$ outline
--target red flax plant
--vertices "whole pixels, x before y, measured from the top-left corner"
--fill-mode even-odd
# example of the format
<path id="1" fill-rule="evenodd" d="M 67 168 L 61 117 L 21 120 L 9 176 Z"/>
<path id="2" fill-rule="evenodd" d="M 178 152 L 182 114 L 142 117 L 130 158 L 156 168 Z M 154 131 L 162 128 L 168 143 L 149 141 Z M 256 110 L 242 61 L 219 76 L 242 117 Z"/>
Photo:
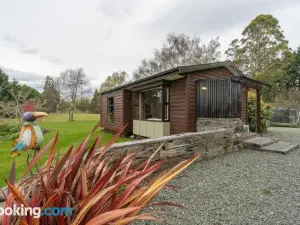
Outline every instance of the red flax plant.
<path id="1" fill-rule="evenodd" d="M 36 218 L 30 215 L 24 216 L 10 216 L 4 215 L 2 219 L 2 225 L 20 224 L 25 225 L 77 225 L 128 224 L 133 221 L 138 220 L 158 220 L 154 216 L 153 212 L 147 213 L 141 211 L 151 204 L 153 199 L 168 183 L 172 179 L 186 168 L 197 159 L 199 155 L 193 157 L 180 163 L 171 169 L 156 175 L 152 174 L 159 169 L 163 163 L 162 161 L 152 162 L 153 157 L 157 154 L 162 146 L 147 160 L 137 166 L 134 163 L 136 156 L 135 154 L 127 154 L 114 162 L 110 162 L 106 152 L 122 133 L 125 127 L 118 132 L 110 142 L 103 147 L 100 154 L 95 154 L 101 143 L 101 136 L 98 136 L 93 143 L 89 146 L 89 140 L 99 127 L 98 123 L 88 136 L 76 150 L 72 145 L 62 158 L 56 157 L 55 154 L 56 145 L 58 140 L 58 133 L 37 155 L 26 169 L 25 174 L 39 161 L 44 153 L 50 149 L 48 161 L 41 167 L 38 174 L 22 180 L 17 183 L 15 181 L 15 163 L 13 163 L 9 180 L 7 181 L 9 193 L 6 196 L 5 207 L 21 206 L 28 207 L 40 207 L 42 210 L 48 207 L 70 207 L 74 210 L 72 215 L 47 216 L 43 216 Z M 162 202 L 161 205 L 177 205 L 170 203 Z"/>

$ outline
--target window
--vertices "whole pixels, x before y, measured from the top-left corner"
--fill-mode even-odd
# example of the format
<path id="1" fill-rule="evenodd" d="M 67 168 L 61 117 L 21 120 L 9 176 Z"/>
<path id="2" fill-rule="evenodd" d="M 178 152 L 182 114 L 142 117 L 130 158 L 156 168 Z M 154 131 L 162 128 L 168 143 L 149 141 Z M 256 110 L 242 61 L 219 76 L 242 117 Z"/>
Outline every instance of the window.
<path id="1" fill-rule="evenodd" d="M 241 111 L 240 89 L 241 91 L 240 83 L 235 82 L 230 79 L 208 79 L 206 80 L 202 80 L 198 81 L 197 86 L 197 113 L 198 117 L 219 118 L 239 118 Z"/>
<path id="2" fill-rule="evenodd" d="M 108 121 L 106 122 L 110 123 L 114 123 L 114 99 L 115 98 L 111 97 L 107 99 L 107 111 Z"/>
<path id="3" fill-rule="evenodd" d="M 163 105 L 164 103 L 163 107 L 164 113 L 163 111 L 164 120 L 168 121 L 169 119 L 169 88 L 167 87 L 163 87 Z"/>
<path id="4" fill-rule="evenodd" d="M 133 117 L 135 119 L 140 119 L 140 109 L 139 105 L 140 99 L 140 93 L 138 92 L 134 92 L 133 95 L 133 106 L 134 104 Z"/>
<path id="5" fill-rule="evenodd" d="M 143 119 L 155 121 L 165 121 L 169 120 L 169 88 L 167 87 L 161 87 L 149 90 L 142 92 L 141 91 L 142 107 L 142 115 L 141 119 Z"/>

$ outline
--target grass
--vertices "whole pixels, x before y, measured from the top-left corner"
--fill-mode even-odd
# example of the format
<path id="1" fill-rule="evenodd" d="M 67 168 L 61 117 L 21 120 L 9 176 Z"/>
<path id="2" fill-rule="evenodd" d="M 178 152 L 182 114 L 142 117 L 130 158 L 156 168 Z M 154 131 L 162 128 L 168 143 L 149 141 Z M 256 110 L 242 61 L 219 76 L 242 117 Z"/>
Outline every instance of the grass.
<path id="1" fill-rule="evenodd" d="M 262 192 L 264 195 L 268 195 L 269 196 L 273 194 L 271 190 L 269 189 L 263 189 Z"/>
<path id="2" fill-rule="evenodd" d="M 50 133 L 45 134 L 44 139 L 43 146 L 51 140 L 55 135 L 57 129 L 59 132 L 59 138 L 57 148 L 59 152 L 64 152 L 72 143 L 77 147 L 88 134 L 89 134 L 95 124 L 96 125 L 99 121 L 101 117 L 97 114 L 74 114 L 74 122 L 68 122 L 68 114 L 50 114 L 48 117 L 38 122 L 41 128 L 45 128 L 50 130 Z M 9 177 L 9 173 L 12 162 L 12 158 L 10 155 L 12 141 L 0 141 L 0 187 L 5 185 L 4 179 L 7 179 Z M 26 160 L 27 152 L 25 152 L 16 158 L 17 178 L 21 178 L 27 166 Z M 102 144 L 106 143 L 114 136 L 111 134 L 105 133 L 99 129 L 96 134 L 102 133 L 103 139 Z M 125 138 L 119 138 L 118 142 L 122 142 L 130 140 Z M 45 162 L 47 159 L 48 154 L 47 153 L 41 162 Z M 9 122 L 13 122 L 13 120 Z"/>

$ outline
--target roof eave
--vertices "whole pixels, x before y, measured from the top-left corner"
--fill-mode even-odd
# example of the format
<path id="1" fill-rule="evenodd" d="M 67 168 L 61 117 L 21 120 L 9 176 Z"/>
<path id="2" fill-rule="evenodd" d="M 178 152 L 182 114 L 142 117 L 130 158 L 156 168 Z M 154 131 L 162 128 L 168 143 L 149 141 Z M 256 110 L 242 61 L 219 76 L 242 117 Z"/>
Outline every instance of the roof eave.
<path id="1" fill-rule="evenodd" d="M 129 89 L 133 86 L 135 86 L 139 84 L 152 79 L 165 75 L 170 74 L 175 72 L 179 72 L 179 67 L 175 67 L 175 68 L 170 69 L 159 73 L 154 75 L 143 78 L 132 82 L 127 84 L 122 85 L 118 87 L 105 91 L 104 91 L 99 94 L 104 94 L 116 91 L 120 89 Z M 163 77 L 162 78 L 163 80 Z"/>
<path id="2" fill-rule="evenodd" d="M 270 87 L 272 86 L 264 82 L 253 79 L 247 76 L 237 67 L 236 67 L 232 62 L 230 66 L 240 74 L 240 76 L 244 77 L 246 79 L 251 80 L 251 82 L 255 82 L 255 83 L 265 86 Z"/>

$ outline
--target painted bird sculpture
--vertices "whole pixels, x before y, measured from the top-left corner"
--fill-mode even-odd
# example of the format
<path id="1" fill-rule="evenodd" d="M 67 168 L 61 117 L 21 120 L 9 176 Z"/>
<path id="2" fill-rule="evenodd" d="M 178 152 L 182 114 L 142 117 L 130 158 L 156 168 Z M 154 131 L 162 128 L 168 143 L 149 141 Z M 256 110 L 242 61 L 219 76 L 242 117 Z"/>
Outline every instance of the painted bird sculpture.
<path id="1" fill-rule="evenodd" d="M 47 116 L 47 113 L 41 112 L 25 112 L 23 116 L 24 122 L 25 122 L 21 130 L 19 137 L 15 142 L 11 151 L 11 155 L 14 156 L 20 155 L 22 151 L 34 150 L 34 157 L 35 155 L 37 150 L 39 150 L 41 145 L 43 141 L 43 134 L 40 128 L 36 122 L 36 119 L 41 118 Z M 27 160 L 27 164 L 29 164 L 29 151 L 28 153 Z"/>

